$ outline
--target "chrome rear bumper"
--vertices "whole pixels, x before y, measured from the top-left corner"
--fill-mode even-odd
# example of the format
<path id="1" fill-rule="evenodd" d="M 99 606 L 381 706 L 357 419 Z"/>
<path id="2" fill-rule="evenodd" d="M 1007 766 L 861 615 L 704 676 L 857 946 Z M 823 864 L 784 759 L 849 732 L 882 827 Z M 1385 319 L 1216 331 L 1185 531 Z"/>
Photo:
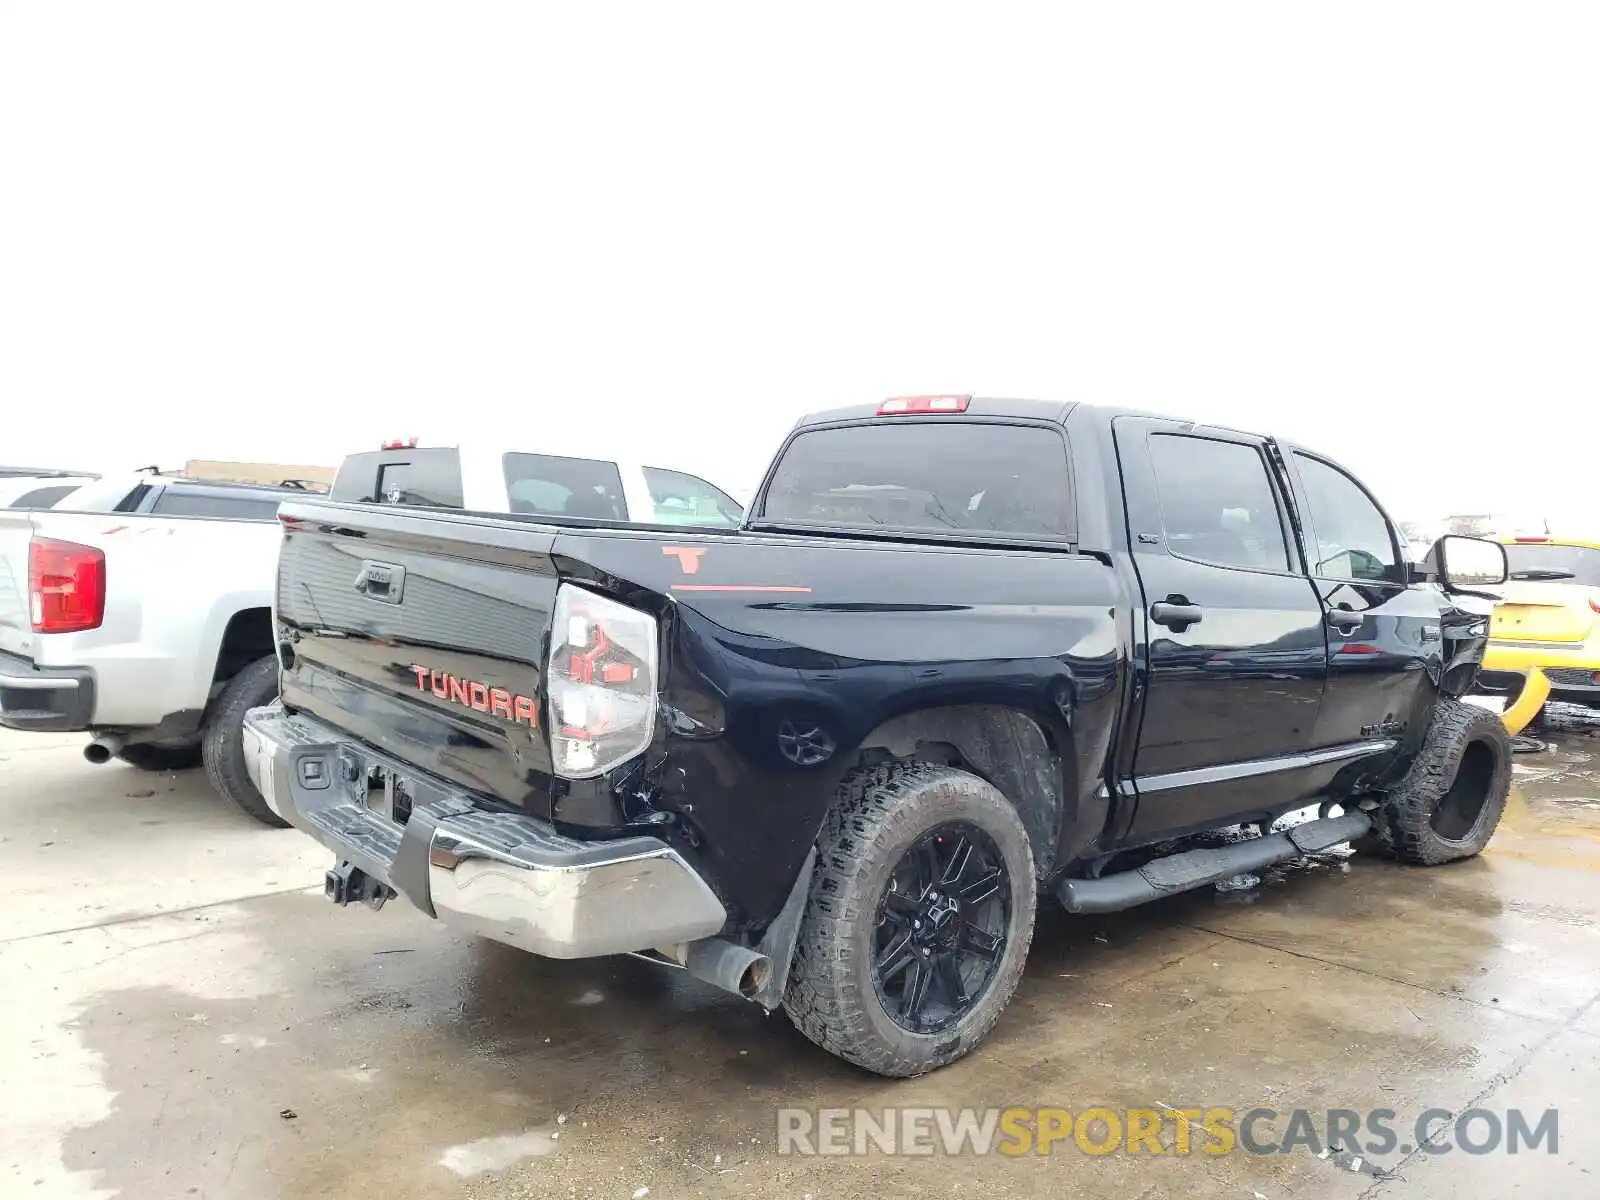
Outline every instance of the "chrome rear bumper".
<path id="1" fill-rule="evenodd" d="M 248 713 L 243 738 L 249 774 L 273 811 L 330 849 L 338 859 L 407 898 L 423 912 L 471 932 L 550 958 L 581 958 L 640 951 L 694 941 L 720 932 L 727 920 L 724 906 L 700 875 L 668 844 L 650 836 L 591 842 L 566 837 L 548 823 L 526 815 L 489 809 L 457 789 L 354 741 L 333 728 L 300 714 L 287 714 L 278 703 Z M 366 805 L 367 770 L 402 779 L 411 807 L 404 824 Z M 346 764 L 359 761 L 364 768 L 358 785 L 347 782 Z"/>

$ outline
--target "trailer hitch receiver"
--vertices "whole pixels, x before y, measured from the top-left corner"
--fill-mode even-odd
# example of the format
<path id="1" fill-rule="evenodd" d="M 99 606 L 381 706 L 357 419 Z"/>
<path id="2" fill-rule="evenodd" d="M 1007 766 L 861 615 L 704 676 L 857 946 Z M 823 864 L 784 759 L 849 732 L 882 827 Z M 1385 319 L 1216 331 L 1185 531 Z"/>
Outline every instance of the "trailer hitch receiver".
<path id="1" fill-rule="evenodd" d="M 373 878 L 348 861 L 344 861 L 326 872 L 324 884 L 325 895 L 336 904 L 344 906 L 357 902 L 362 903 L 375 910 L 381 909 L 385 902 L 396 894 L 393 889 Z"/>

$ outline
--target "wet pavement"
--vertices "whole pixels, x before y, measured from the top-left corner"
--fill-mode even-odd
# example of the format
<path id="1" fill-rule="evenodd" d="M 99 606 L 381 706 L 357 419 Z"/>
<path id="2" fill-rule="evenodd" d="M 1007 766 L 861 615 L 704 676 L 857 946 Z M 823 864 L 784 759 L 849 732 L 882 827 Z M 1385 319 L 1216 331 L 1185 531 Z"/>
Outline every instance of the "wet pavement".
<path id="1" fill-rule="evenodd" d="M 0 997 L 0 1196 L 233 1199 L 608 1196 L 842 1196 L 1417 1197 L 1592 1194 L 1600 1178 L 1600 1149 L 1589 1135 L 1600 1101 L 1600 737 L 1569 731 L 1550 752 L 1517 756 L 1517 783 L 1501 831 L 1481 859 L 1427 871 L 1337 854 L 1270 873 L 1254 890 L 1195 894 L 1111 918 L 1071 918 L 1043 907 L 1024 984 L 990 1042 L 964 1061 L 919 1081 L 881 1081 L 822 1054 L 785 1023 L 682 975 L 630 959 L 557 964 L 451 933 L 397 902 L 378 912 L 333 909 L 319 894 L 326 855 L 295 831 L 265 831 L 210 795 L 199 772 L 162 775 L 83 763 L 80 739 L 0 735 Z M 1049 1155 L 807 1157 L 776 1154 L 779 1108 L 955 1107 L 1276 1109 L 1256 1140 L 1280 1139 L 1292 1109 L 1393 1109 L 1400 1143 L 1388 1153 L 1178 1154 L 1175 1117 L 1161 1132 L 1162 1153 L 1088 1155 L 1067 1139 Z M 1560 1114 L 1557 1152 L 1405 1154 L 1406 1135 L 1427 1108 Z"/>

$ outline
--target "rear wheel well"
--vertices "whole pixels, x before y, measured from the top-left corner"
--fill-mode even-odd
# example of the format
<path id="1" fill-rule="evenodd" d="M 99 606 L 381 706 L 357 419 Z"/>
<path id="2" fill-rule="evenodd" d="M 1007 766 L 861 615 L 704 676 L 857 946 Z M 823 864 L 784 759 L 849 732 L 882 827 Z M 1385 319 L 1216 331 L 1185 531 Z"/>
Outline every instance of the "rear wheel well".
<path id="1" fill-rule="evenodd" d="M 860 744 L 858 765 L 875 765 L 892 760 L 924 762 L 963 769 L 991 783 L 1015 808 L 1029 836 L 1038 878 L 1042 881 L 1052 873 L 1069 790 L 1066 777 L 1070 756 L 1064 755 L 1041 724 L 1026 711 L 997 705 L 967 705 L 917 711 L 890 719 L 873 730 Z"/>
<path id="2" fill-rule="evenodd" d="M 224 632 L 213 677 L 213 684 L 225 683 L 253 662 L 275 653 L 275 648 L 270 607 L 243 609 L 232 616 Z"/>

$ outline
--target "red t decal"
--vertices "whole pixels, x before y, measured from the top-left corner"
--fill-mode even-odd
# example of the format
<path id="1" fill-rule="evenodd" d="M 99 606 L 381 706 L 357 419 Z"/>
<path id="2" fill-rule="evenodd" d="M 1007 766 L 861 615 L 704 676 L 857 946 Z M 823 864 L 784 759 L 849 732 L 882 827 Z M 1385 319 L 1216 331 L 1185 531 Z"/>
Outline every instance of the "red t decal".
<path id="1" fill-rule="evenodd" d="M 693 575 L 698 573 L 701 558 L 706 552 L 706 547 L 695 547 L 663 546 L 661 552 L 665 555 L 677 557 L 682 571 L 685 575 Z"/>

